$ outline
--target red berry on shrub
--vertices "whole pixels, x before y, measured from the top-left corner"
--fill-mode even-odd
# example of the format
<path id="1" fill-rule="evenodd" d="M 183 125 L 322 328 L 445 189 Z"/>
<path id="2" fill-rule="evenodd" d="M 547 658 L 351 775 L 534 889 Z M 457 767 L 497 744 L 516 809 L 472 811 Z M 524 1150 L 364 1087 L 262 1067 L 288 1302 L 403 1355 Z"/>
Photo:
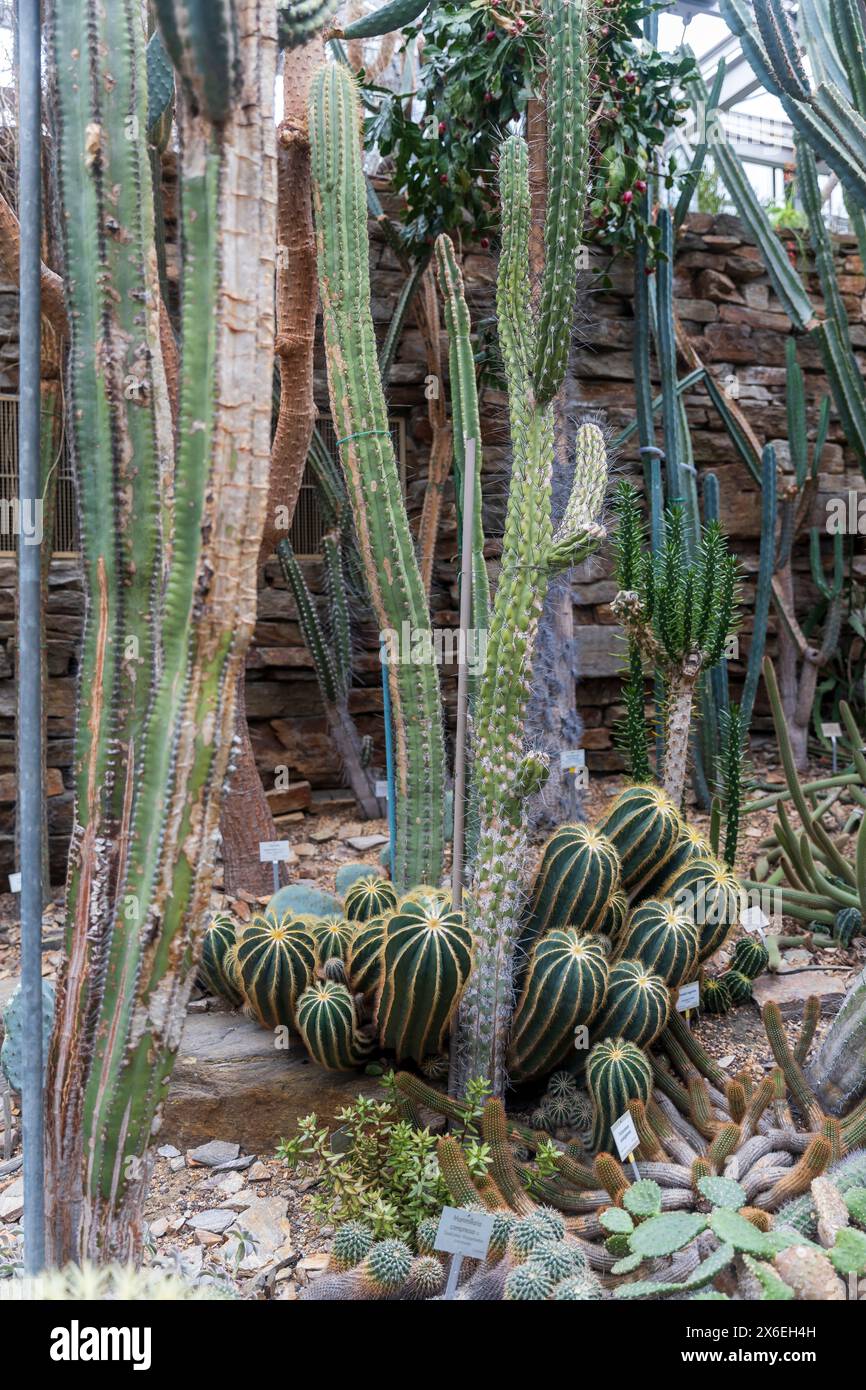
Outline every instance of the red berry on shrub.
<path id="1" fill-rule="evenodd" d="M 447 185 L 449 180 L 448 179 L 448 174 L 442 173 L 439 177 L 439 182 L 443 185 Z"/>
<path id="2" fill-rule="evenodd" d="M 625 80 L 628 84 L 633 85 L 637 80 L 637 74 L 632 71 L 625 73 Z"/>
<path id="3" fill-rule="evenodd" d="M 622 203 L 627 206 L 633 202 L 634 195 L 631 189 L 624 191 L 621 199 Z"/>
<path id="4" fill-rule="evenodd" d="M 446 132 L 446 124 L 443 120 L 438 123 L 438 135 L 443 136 Z"/>
<path id="5" fill-rule="evenodd" d="M 496 31 L 493 29 L 491 29 L 486 32 L 485 38 L 488 43 L 495 39 L 496 35 Z"/>
<path id="6" fill-rule="evenodd" d="M 635 185 L 636 191 L 642 194 L 647 191 L 647 185 L 646 181 L 642 180 L 636 180 Z"/>
<path id="7" fill-rule="evenodd" d="M 490 241 L 488 237 L 485 236 L 480 238 L 480 245 L 482 249 L 488 249 L 490 245 Z"/>

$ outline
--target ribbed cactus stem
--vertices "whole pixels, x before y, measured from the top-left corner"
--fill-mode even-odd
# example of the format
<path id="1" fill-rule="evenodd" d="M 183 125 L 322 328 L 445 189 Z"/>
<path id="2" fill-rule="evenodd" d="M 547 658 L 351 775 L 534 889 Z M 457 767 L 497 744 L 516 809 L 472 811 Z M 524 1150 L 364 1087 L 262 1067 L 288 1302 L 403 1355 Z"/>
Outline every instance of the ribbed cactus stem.
<path id="1" fill-rule="evenodd" d="M 735 1153 L 743 1139 L 739 1123 L 729 1122 L 721 1126 L 717 1131 L 708 1149 L 708 1156 L 715 1172 L 721 1173 L 727 1160 Z"/>
<path id="2" fill-rule="evenodd" d="M 733 1120 L 738 1123 L 745 1117 L 747 1102 L 745 1090 L 741 1082 L 731 1079 L 724 1088 L 729 1110 Z"/>
<path id="3" fill-rule="evenodd" d="M 780 1009 L 773 1000 L 764 1005 L 762 1015 L 765 1029 L 776 1063 L 783 1073 L 789 1090 L 803 1118 L 812 1129 L 818 1129 L 823 1119 L 823 1113 L 788 1042 Z"/>
<path id="4" fill-rule="evenodd" d="M 80 466 L 85 580 L 88 599 L 76 765 L 76 819 L 70 860 L 67 943 L 47 1085 L 50 1237 L 57 1259 L 133 1257 L 140 1246 L 140 1198 L 148 1176 L 147 1156 L 177 1051 L 210 891 L 219 803 L 231 751 L 236 686 L 255 611 L 256 564 L 267 496 L 270 406 L 249 385 L 271 370 L 273 347 L 274 148 L 273 97 L 276 56 L 274 22 L 251 0 L 238 0 L 237 74 L 222 94 L 229 107 L 244 84 L 243 118 L 227 109 L 218 132 L 190 101 L 181 102 L 182 355 L 177 452 L 159 422 L 170 418 L 159 346 L 159 292 L 149 165 L 145 141 L 147 89 L 141 7 L 129 0 L 103 6 L 72 0 L 54 6 L 54 43 L 60 125 L 59 155 L 72 346 L 71 373 L 75 454 Z"/>
<path id="5" fill-rule="evenodd" d="M 616 1158 L 610 1153 L 603 1152 L 596 1155 L 593 1165 L 594 1172 L 600 1186 L 608 1192 L 614 1205 L 621 1206 L 623 1194 L 631 1185 L 622 1166 Z"/>
<path id="6" fill-rule="evenodd" d="M 371 312 L 366 194 L 359 140 L 360 113 L 355 79 L 340 64 L 331 64 L 315 76 L 310 93 L 310 130 L 318 264 L 330 401 L 371 602 L 381 630 L 402 633 L 407 623 L 414 643 L 432 642 L 429 612 L 404 504 L 377 361 Z M 444 835 L 445 765 L 441 704 L 435 664 L 415 658 L 389 661 L 388 673 L 394 720 L 397 791 L 395 881 L 403 887 L 420 882 L 437 882 L 441 873 Z"/>
<path id="7" fill-rule="evenodd" d="M 790 1171 L 773 1186 L 770 1191 L 761 1201 L 761 1206 L 767 1210 L 775 1210 L 783 1203 L 809 1190 L 811 1183 L 825 1171 L 831 1162 L 832 1152 L 831 1142 L 824 1134 L 818 1134 L 810 1141 L 809 1145 L 799 1160 Z"/>

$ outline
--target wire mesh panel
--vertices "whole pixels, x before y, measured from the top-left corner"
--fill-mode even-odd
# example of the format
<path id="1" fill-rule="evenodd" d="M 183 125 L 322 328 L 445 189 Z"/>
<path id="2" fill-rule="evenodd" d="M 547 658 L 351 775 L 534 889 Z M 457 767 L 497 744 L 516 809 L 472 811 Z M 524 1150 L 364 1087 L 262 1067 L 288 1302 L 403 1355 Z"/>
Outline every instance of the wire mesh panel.
<path id="1" fill-rule="evenodd" d="M 314 474 L 308 461 L 306 466 L 289 537 L 292 548 L 297 556 L 303 558 L 315 556 L 320 552 L 326 525 L 320 504 Z M 402 418 L 392 417 L 389 421 L 389 427 L 396 454 L 402 487 L 405 494 L 405 422 Z M 338 457 L 336 443 L 337 437 L 331 417 L 320 412 L 317 424 L 319 432 L 328 450 L 336 461 Z"/>
<path id="2" fill-rule="evenodd" d="M 0 394 L 0 554 L 9 555 L 17 552 L 16 502 L 18 495 L 18 397 Z M 74 477 L 68 452 L 64 444 L 57 462 L 58 473 L 51 552 L 56 555 L 76 554 L 79 549 L 78 520 Z"/>

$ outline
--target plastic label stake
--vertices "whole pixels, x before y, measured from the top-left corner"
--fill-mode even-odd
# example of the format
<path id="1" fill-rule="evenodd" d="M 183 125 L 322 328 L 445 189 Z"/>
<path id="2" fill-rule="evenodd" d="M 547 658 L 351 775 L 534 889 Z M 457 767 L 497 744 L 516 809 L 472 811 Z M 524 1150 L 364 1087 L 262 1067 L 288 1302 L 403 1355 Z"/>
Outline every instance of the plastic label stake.
<path id="1" fill-rule="evenodd" d="M 690 1023 L 690 1017 L 691 1009 L 700 1009 L 700 984 L 698 980 L 680 987 L 677 995 L 676 1006 L 677 1011 L 686 1015 L 686 1023 Z"/>
<path id="2" fill-rule="evenodd" d="M 295 856 L 289 841 L 269 841 L 259 843 L 260 863 L 271 862 L 273 867 L 273 873 L 274 893 L 280 889 L 279 871 L 279 863 L 284 862 L 292 862 Z"/>
<path id="3" fill-rule="evenodd" d="M 838 741 L 842 736 L 842 727 L 837 723 L 830 723 L 823 726 L 823 732 L 831 740 L 832 756 L 832 772 L 835 776 L 838 766 Z"/>
<path id="4" fill-rule="evenodd" d="M 744 910 L 740 916 L 740 923 L 745 930 L 753 934 L 759 935 L 762 941 L 766 938 L 766 929 L 769 924 L 769 919 L 760 907 L 753 906 Z"/>
<path id="5" fill-rule="evenodd" d="M 433 1248 L 452 1255 L 444 1297 L 454 1300 L 463 1259 L 467 1257 L 482 1260 L 487 1257 L 494 1219 L 493 1214 L 446 1207 L 442 1210 Z"/>
<path id="6" fill-rule="evenodd" d="M 634 1156 L 640 1142 L 632 1116 L 626 1112 L 611 1125 L 611 1130 L 620 1160 L 627 1160 L 631 1166 L 635 1180 L 640 1181 L 640 1175 Z"/>
<path id="7" fill-rule="evenodd" d="M 15 872 L 17 873 L 10 874 L 8 878 L 10 892 L 14 894 L 21 892 L 22 884 L 22 876 L 20 872 Z"/>

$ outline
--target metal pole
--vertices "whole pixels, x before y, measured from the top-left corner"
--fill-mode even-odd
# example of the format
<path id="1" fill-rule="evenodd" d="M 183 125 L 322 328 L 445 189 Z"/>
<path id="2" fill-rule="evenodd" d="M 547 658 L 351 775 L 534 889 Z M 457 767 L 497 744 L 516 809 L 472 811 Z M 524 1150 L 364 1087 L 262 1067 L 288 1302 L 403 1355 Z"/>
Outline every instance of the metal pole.
<path id="1" fill-rule="evenodd" d="M 22 1097 L 25 1268 L 30 1275 L 40 1272 L 45 1261 L 41 938 L 43 853 L 42 822 L 41 557 L 41 527 L 34 533 L 18 524 L 18 711 L 17 734 L 18 806 L 21 884 L 21 985 L 24 1010 L 24 1049 Z M 18 76 L 20 271 L 19 328 L 19 518 L 39 516 L 42 493 L 40 447 L 41 415 L 41 25 L 40 0 L 18 0 L 19 71 Z"/>
<path id="2" fill-rule="evenodd" d="M 457 708 L 457 718 L 455 748 L 453 837 L 452 850 L 452 903 L 454 910 L 458 910 L 462 904 L 463 881 L 466 779 L 466 747 L 468 692 L 468 631 L 471 620 L 472 588 L 472 550 L 475 490 L 475 439 L 467 436 L 464 442 L 464 462 L 460 591 Z"/>
<path id="3" fill-rule="evenodd" d="M 383 637 L 380 641 L 380 659 L 382 667 L 383 714 L 385 733 L 386 759 L 386 774 L 388 793 L 387 815 L 389 832 L 389 860 L 392 882 L 395 876 L 396 836 L 396 796 L 391 703 L 388 666 L 389 662 L 386 642 Z"/>

